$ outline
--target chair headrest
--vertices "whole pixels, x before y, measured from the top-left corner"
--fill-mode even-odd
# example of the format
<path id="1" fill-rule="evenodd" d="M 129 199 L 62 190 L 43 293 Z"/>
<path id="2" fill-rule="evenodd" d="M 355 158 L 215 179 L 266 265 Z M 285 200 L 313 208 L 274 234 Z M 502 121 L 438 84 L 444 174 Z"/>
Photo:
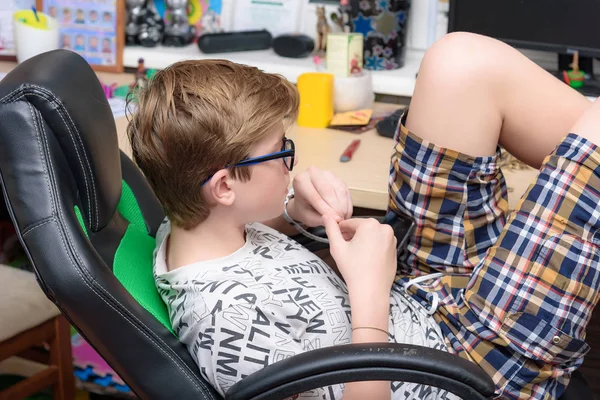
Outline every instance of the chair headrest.
<path id="1" fill-rule="evenodd" d="M 71 169 L 81 196 L 84 214 L 92 231 L 98 231 L 106 225 L 115 212 L 121 193 L 121 172 L 119 148 L 115 122 L 109 105 L 101 85 L 95 73 L 85 59 L 73 52 L 66 50 L 55 50 L 31 58 L 20 64 L 0 82 L 0 104 L 17 101 L 23 98 L 37 109 L 58 140 Z"/>

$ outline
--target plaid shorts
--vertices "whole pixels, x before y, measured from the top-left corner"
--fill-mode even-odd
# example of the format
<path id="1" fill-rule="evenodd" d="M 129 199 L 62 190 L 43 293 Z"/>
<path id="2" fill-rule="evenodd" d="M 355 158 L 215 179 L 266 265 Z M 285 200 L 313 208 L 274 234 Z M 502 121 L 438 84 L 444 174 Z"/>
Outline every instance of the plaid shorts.
<path id="1" fill-rule="evenodd" d="M 568 384 L 571 372 L 580 366 L 589 347 L 585 342 L 585 330 L 598 299 L 600 282 L 600 149 L 583 138 L 570 133 L 545 160 L 535 181 L 531 184 L 513 212 L 508 213 L 507 187 L 499 165 L 500 150 L 492 157 L 472 157 L 434 145 L 419 138 L 405 127 L 405 112 L 395 137 L 396 145 L 390 168 L 390 209 L 412 216 L 416 222 L 415 233 L 408 245 L 407 270 L 398 272 L 397 284 L 404 285 L 416 277 L 437 273 L 416 284 L 409 285 L 408 291 L 415 300 L 430 310 L 443 333 L 449 350 L 480 365 L 494 379 L 497 397 L 512 399 L 554 399 L 560 396 Z"/>

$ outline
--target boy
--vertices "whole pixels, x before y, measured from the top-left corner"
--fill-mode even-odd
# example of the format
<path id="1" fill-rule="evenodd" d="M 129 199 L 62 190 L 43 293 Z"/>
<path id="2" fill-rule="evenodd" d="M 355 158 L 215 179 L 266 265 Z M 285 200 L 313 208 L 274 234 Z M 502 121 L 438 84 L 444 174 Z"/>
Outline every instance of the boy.
<path id="1" fill-rule="evenodd" d="M 77 9 L 76 14 L 75 24 L 84 24 L 85 22 L 85 17 L 83 9 Z"/>
<path id="2" fill-rule="evenodd" d="M 76 34 L 74 50 L 78 52 L 82 52 L 85 51 L 85 39 L 83 35 L 79 34 L 77 36 Z"/>
<path id="3" fill-rule="evenodd" d="M 102 52 L 106 54 L 111 54 L 112 52 L 112 46 L 111 39 L 109 38 L 104 38 L 102 41 Z"/>
<path id="4" fill-rule="evenodd" d="M 67 34 L 63 34 L 62 37 L 62 46 L 60 46 L 64 49 L 71 50 L 71 36 Z"/>
<path id="5" fill-rule="evenodd" d="M 98 42 L 98 38 L 94 36 L 90 36 L 88 40 L 88 51 L 91 52 L 97 52 L 99 51 Z"/>
<path id="6" fill-rule="evenodd" d="M 594 105 L 529 61 L 517 51 L 497 41 L 475 35 L 455 34 L 438 41 L 425 55 L 409 113 L 404 115 L 397 133 L 390 182 L 390 209 L 414 217 L 417 229 L 408 246 L 407 270 L 396 277 L 395 241 L 389 228 L 368 220 L 348 219 L 338 181 L 299 174 L 293 183 L 297 196 L 287 204 L 292 218 L 313 226 L 322 214 L 332 253 L 345 282 L 340 281 L 327 266 L 279 233 L 255 222 L 276 217 L 293 160 L 278 162 L 274 157 L 295 155 L 287 141 L 275 143 L 284 130 L 276 123 L 257 125 L 255 119 L 283 109 L 293 118 L 297 101 L 284 100 L 296 93 L 287 87 L 261 81 L 261 76 L 233 66 L 212 71 L 176 67 L 158 73 L 140 100 L 139 111 L 128 128 L 135 157 L 162 201 L 172 224 L 158 235 L 155 271 L 158 288 L 169 309 L 174 328 L 197 361 L 202 374 L 222 393 L 238 380 L 268 364 L 313 348 L 346 343 L 389 341 L 419 344 L 454 353 L 479 364 L 494 380 L 498 398 L 558 399 L 589 348 L 584 341 L 585 329 L 597 301 L 600 282 L 600 150 L 600 102 Z M 301 397 L 359 399 L 456 398 L 443 390 L 404 383 L 358 382 L 315 390 Z M 541 169 L 514 212 L 507 218 L 506 186 L 497 162 L 498 143 L 524 161 Z M 243 112 L 252 126 L 265 127 L 250 148 L 240 149 L 249 139 L 236 136 L 246 127 Z M 240 82 L 260 82 L 259 87 L 236 86 Z M 221 128 L 226 140 L 209 134 Z M 179 195 L 190 188 L 190 197 Z M 273 87 L 276 93 L 262 92 Z"/>
<path id="7" fill-rule="evenodd" d="M 71 23 L 71 10 L 68 8 L 64 8 L 63 10 L 62 23 L 67 24 Z"/>
<path id="8" fill-rule="evenodd" d="M 98 12 L 95 10 L 91 10 L 89 13 L 89 22 L 92 24 L 96 24 L 98 21 Z"/>
<path id="9" fill-rule="evenodd" d="M 295 120 L 299 101 L 296 88 L 282 77 L 263 73 L 257 69 L 219 60 L 182 61 L 156 74 L 146 90 L 140 93 L 138 110 L 128 128 L 134 156 L 162 203 L 170 219 L 157 236 L 155 271 L 157 287 L 169 308 L 174 330 L 196 360 L 202 374 L 223 394 L 238 380 L 269 363 L 321 346 L 387 340 L 388 333 L 377 330 L 361 329 L 387 320 L 391 301 L 394 321 L 402 314 L 403 294 L 389 295 L 395 271 L 395 240 L 391 228 L 370 220 L 348 220 L 340 224 L 346 236 L 356 233 L 336 260 L 347 283 L 317 257 L 280 232 L 298 234 L 281 216 L 290 180 L 289 174 L 296 162 L 294 143 L 284 136 L 286 126 Z M 292 219 L 309 226 L 321 225 L 323 214 L 337 227 L 335 221 L 347 220 L 352 214 L 351 199 L 344 184 L 330 173 L 312 168 L 293 179 L 294 197 L 287 202 L 286 210 Z M 309 397 L 340 398 L 343 387 L 338 385 L 304 394 Z M 346 384 L 344 397 L 364 398 L 361 389 L 365 383 Z M 415 343 L 443 348 L 439 335 L 436 340 L 429 337 L 417 337 Z M 405 325 L 426 324 L 426 314 L 415 314 L 415 320 Z M 374 304 L 385 305 L 383 312 L 371 312 Z M 410 342 L 410 338 L 398 333 L 397 340 Z M 411 389 L 411 385 L 399 385 L 402 391 Z M 389 382 L 383 396 L 390 396 Z M 214 342 L 214 346 L 205 345 L 206 340 Z M 259 323 L 260 333 L 253 327 Z"/>

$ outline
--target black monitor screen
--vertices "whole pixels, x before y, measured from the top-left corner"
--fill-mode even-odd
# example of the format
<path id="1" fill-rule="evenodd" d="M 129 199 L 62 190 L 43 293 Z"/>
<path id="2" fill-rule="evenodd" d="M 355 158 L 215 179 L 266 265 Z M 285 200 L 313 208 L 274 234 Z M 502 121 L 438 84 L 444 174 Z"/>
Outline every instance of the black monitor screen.
<path id="1" fill-rule="evenodd" d="M 465 31 L 483 34 L 505 41 L 516 47 L 544 50 L 565 53 L 577 50 L 583 55 L 600 57 L 600 0 L 458 0 L 452 0 L 450 10 L 449 31 Z"/>

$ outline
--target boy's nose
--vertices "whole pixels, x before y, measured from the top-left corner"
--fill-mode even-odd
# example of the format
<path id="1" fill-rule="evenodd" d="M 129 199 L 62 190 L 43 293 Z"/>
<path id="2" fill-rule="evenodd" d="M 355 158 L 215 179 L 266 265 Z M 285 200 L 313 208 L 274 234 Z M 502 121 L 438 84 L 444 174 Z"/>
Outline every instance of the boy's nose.
<path id="1" fill-rule="evenodd" d="M 299 158 L 297 154 L 295 154 L 294 157 L 294 167 L 298 164 Z"/>

